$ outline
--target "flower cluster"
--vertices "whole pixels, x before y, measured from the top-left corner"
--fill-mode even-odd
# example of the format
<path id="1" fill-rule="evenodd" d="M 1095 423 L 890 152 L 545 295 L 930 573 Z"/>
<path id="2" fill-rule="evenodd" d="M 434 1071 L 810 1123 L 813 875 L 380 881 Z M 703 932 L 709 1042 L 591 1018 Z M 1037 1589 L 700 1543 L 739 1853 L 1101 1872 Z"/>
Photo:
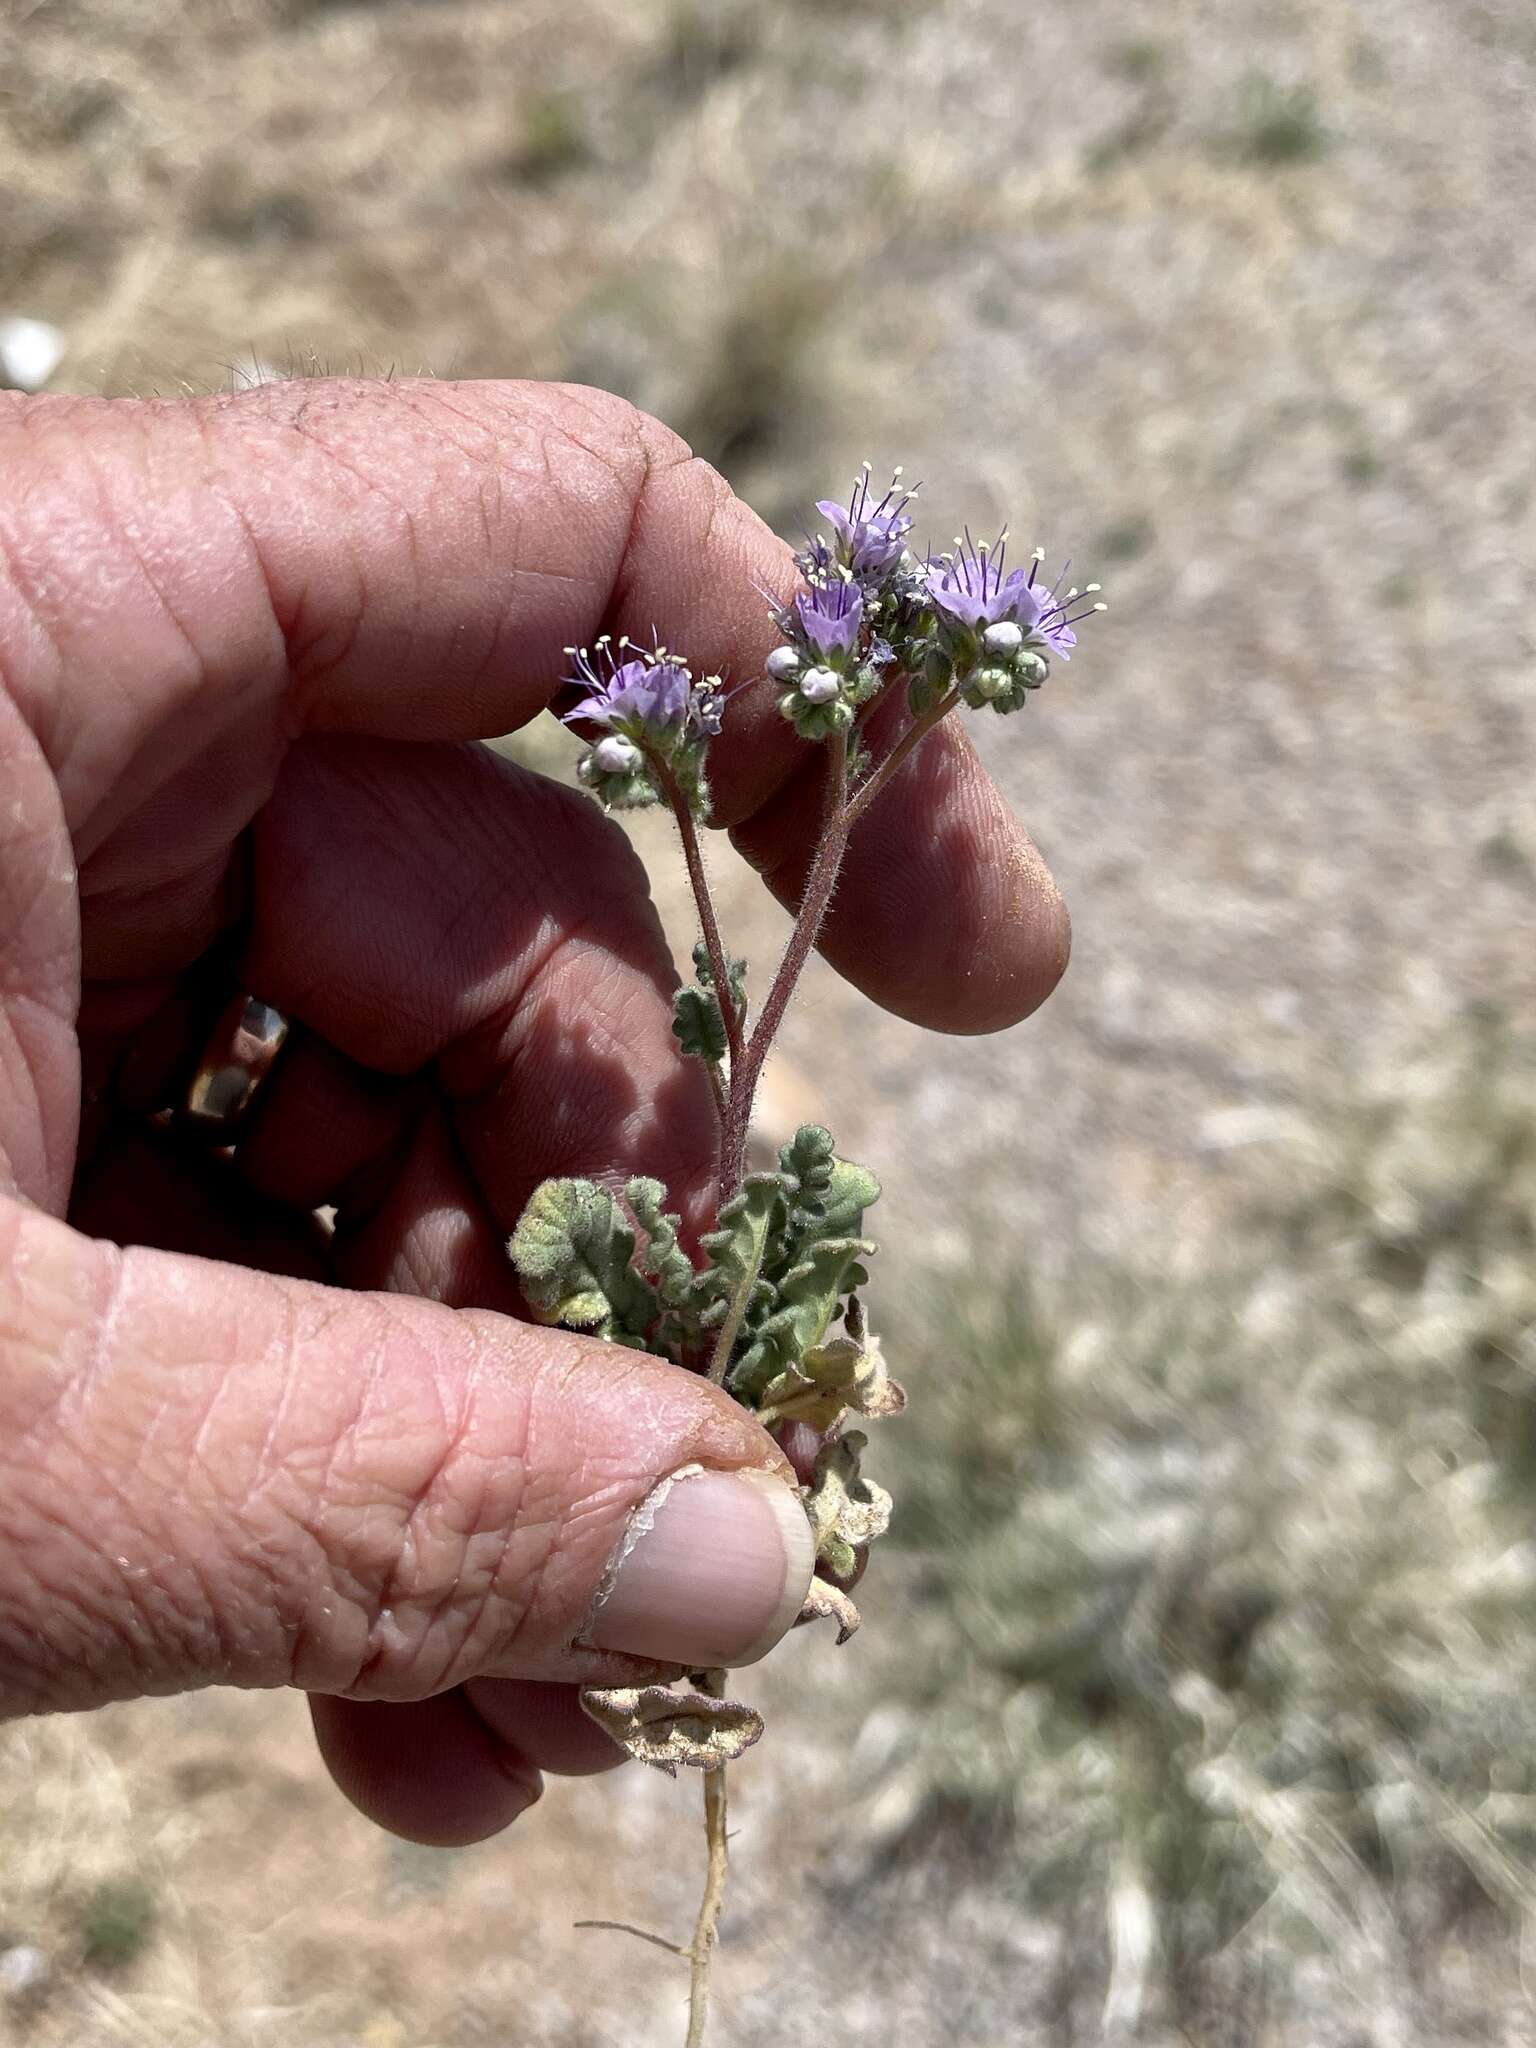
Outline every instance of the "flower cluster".
<path id="1" fill-rule="evenodd" d="M 1105 606 L 1093 599 L 1098 583 L 1058 595 L 1066 569 L 1049 588 L 1039 579 L 1044 552 L 1036 549 L 1028 570 L 1006 570 L 1006 532 L 991 546 L 961 536 L 952 552 L 931 558 L 922 572 L 923 587 L 933 622 L 934 643 L 924 671 L 931 683 L 953 682 L 968 705 L 1005 713 L 1021 708 L 1028 693 L 1046 680 L 1052 655 L 1067 661 L 1076 642 L 1075 624 Z"/>
<path id="2" fill-rule="evenodd" d="M 706 741 L 720 730 L 724 699 L 718 677 L 696 682 L 687 666 L 658 643 L 646 651 L 623 637 L 615 644 L 605 635 L 592 650 L 567 648 L 576 670 L 566 681 L 586 693 L 564 716 L 564 722 L 599 726 L 604 732 L 577 764 L 577 776 L 609 808 L 636 808 L 657 802 L 664 793 L 658 777 L 673 780 L 695 810 L 704 808 L 703 755 Z"/>
<path id="3" fill-rule="evenodd" d="M 917 559 L 909 548 L 913 492 L 901 488 L 899 471 L 882 498 L 874 498 L 866 465 L 846 506 L 830 500 L 817 504 L 832 533 L 813 537 L 796 558 L 805 586 L 788 605 L 772 610 L 785 641 L 767 658 L 767 674 L 783 688 L 778 708 L 802 736 L 815 740 L 852 730 L 857 712 L 897 674 L 906 676 L 913 714 L 925 715 L 947 691 L 971 707 L 1016 711 L 1048 675 L 1051 657 L 1070 658 L 1077 622 L 1104 605 L 1094 601 L 1097 583 L 1059 595 L 1064 574 L 1048 589 L 1041 578 L 1042 550 L 1026 569 L 1006 569 L 1006 534 L 990 545 L 960 538 L 952 551 Z"/>

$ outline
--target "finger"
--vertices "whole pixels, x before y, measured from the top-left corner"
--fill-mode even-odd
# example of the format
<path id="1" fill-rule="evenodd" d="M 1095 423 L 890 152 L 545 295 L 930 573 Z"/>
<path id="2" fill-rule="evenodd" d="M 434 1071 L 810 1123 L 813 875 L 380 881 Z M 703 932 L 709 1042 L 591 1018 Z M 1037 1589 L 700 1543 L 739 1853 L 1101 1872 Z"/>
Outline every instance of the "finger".
<path id="1" fill-rule="evenodd" d="M 472 1708 L 461 1689 L 427 1700 L 396 1705 L 312 1696 L 310 1706 L 319 1751 L 338 1787 L 367 1817 L 396 1835 L 433 1847 L 463 1847 L 502 1831 L 538 1800 L 543 1787 L 539 1772 L 514 1746 L 498 1738 Z"/>
<path id="2" fill-rule="evenodd" d="M 1040 1005 L 1064 973 L 1071 942 L 1066 907 L 1041 857 L 982 767 L 967 734 L 951 722 L 928 736 L 857 825 L 818 948 L 844 977 L 908 1019 L 948 1032 L 984 1032 L 1007 1027 Z M 798 908 L 824 798 L 821 776 L 808 771 L 791 781 L 732 837 L 786 908 Z M 948 906 L 915 927 L 912 904 Z"/>
<path id="3" fill-rule="evenodd" d="M 428 1698 L 474 1676 L 613 1683 L 664 1666 L 746 1663 L 779 1639 L 798 1611 L 811 1573 L 813 1540 L 783 1455 L 722 1391 L 662 1360 L 495 1316 L 391 1296 L 355 1294 L 158 1251 L 116 1251 L 14 1201 L 0 1205 L 0 1716 L 221 1682 L 397 1700 Z"/>
<path id="4" fill-rule="evenodd" d="M 617 400 L 569 386 L 295 383 L 184 405 L 41 399 L 1 410 L 0 635 L 12 650 L 10 684 L 52 763 L 82 859 L 86 957 L 117 973 L 148 944 L 162 971 L 198 950 L 241 901 L 228 844 L 270 793 L 288 739 L 301 730 L 425 737 L 489 735 L 524 722 L 547 698 L 564 666 L 562 648 L 609 626 L 645 637 L 655 625 L 704 668 L 753 677 L 772 640 L 761 592 L 788 588 L 788 552 L 677 439 Z M 768 802 L 805 759 L 765 690 L 733 704 L 714 764 L 720 820 L 738 825 Z M 905 919 L 913 933 L 941 919 L 963 944 L 970 907 L 926 894 L 928 869 L 917 861 Z M 1039 922 L 1025 917 L 971 935 L 1019 955 L 1015 1008 L 1033 999 L 1041 971 L 1024 959 Z M 934 785 L 917 779 L 887 833 L 899 859 L 922 850 L 934 821 L 921 809 Z M 880 1000 L 893 946 L 844 963 Z M 953 1028 L 968 1015 L 963 987 L 926 1020 Z"/>
<path id="5" fill-rule="evenodd" d="M 515 1748 L 541 1771 L 562 1776 L 588 1776 L 614 1768 L 626 1760 L 625 1754 L 581 1707 L 577 1688 L 566 1685 L 489 1679 L 469 1681 L 464 1691 L 475 1712 L 496 1737 Z"/>
<path id="6" fill-rule="evenodd" d="M 314 740 L 294 749 L 254 835 L 252 929 L 240 972 L 246 985 L 309 1027 L 346 1059 L 402 1074 L 431 1068 L 453 1109 L 454 1134 L 502 1238 L 541 1179 L 567 1174 L 619 1182 L 635 1171 L 661 1178 L 675 1203 L 699 1212 L 712 1183 L 719 1132 L 702 1065 L 682 1058 L 671 1030 L 674 965 L 649 898 L 646 875 L 626 836 L 588 800 L 481 749 Z"/>
<path id="7" fill-rule="evenodd" d="M 348 1203 L 338 1209 L 333 1253 L 337 1278 L 346 1286 L 415 1295 L 457 1307 L 492 1308 L 506 1314 L 525 1314 L 521 1292 L 505 1246 L 510 1226 L 502 1227 L 487 1207 L 450 1130 L 442 1104 L 433 1103 L 418 1122 L 396 1168 L 373 1202 Z"/>
<path id="8" fill-rule="evenodd" d="M 76 1179 L 69 1206 L 69 1222 L 89 1237 L 230 1261 L 297 1278 L 326 1282 L 332 1277 L 330 1252 L 316 1218 L 261 1196 L 240 1182 L 227 1160 L 207 1156 L 143 1125 L 118 1123 L 105 1130 Z"/>
<path id="9" fill-rule="evenodd" d="M 418 1082 L 374 1073 L 313 1036 L 301 1036 L 284 1050 L 281 1060 L 257 1096 L 253 1111 L 240 1125 L 235 1165 L 251 1186 L 283 1202 L 306 1209 L 336 1204 L 354 1212 L 372 1208 L 382 1196 L 412 1132 L 424 1111 L 425 1088 Z"/>

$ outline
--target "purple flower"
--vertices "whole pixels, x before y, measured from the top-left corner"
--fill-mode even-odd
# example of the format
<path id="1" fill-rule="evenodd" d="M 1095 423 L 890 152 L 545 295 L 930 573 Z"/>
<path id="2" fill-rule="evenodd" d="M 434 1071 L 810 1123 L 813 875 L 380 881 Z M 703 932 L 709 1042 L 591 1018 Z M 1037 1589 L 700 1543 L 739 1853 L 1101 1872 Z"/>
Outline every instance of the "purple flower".
<path id="1" fill-rule="evenodd" d="M 1064 661 L 1070 658 L 1070 651 L 1078 642 L 1073 626 L 1083 619 L 1106 608 L 1103 603 L 1094 601 L 1094 595 L 1102 587 L 1095 581 L 1080 589 L 1073 585 L 1061 599 L 1057 594 L 1070 566 L 1070 559 L 1063 567 L 1054 584 L 1046 589 L 1036 580 L 1043 558 L 1043 551 L 1037 550 L 1030 572 L 1030 582 L 1041 607 L 1033 628 L 1034 636 L 1042 641 Z"/>
<path id="2" fill-rule="evenodd" d="M 913 523 L 906 509 L 913 494 L 899 489 L 897 477 L 879 502 L 872 503 L 867 464 L 855 485 L 848 507 L 831 500 L 817 501 L 817 509 L 833 527 L 838 537 L 841 559 L 856 577 L 877 580 L 901 558 Z"/>
<path id="3" fill-rule="evenodd" d="M 610 646 L 600 642 L 593 657 L 582 651 L 575 654 L 576 674 L 568 680 L 589 693 L 564 715 L 564 722 L 584 721 L 611 729 L 636 729 L 658 736 L 673 735 L 683 730 L 697 712 L 701 730 L 711 729 L 702 719 L 706 708 L 702 696 L 696 705 L 692 679 L 687 668 L 662 656 L 617 661 Z"/>
<path id="4" fill-rule="evenodd" d="M 1002 621 L 1017 623 L 1027 636 L 1036 630 L 1042 614 L 1041 595 L 1032 588 L 1037 565 L 1004 573 L 1006 542 L 1001 535 L 995 547 L 977 546 L 966 537 L 952 554 L 931 559 L 921 577 L 929 601 L 950 621 L 978 632 Z"/>
<path id="5" fill-rule="evenodd" d="M 814 588 L 798 593 L 794 601 L 799 627 L 806 641 L 822 661 L 852 654 L 856 647 L 863 615 L 863 595 L 857 584 L 840 578 L 826 588 Z"/>

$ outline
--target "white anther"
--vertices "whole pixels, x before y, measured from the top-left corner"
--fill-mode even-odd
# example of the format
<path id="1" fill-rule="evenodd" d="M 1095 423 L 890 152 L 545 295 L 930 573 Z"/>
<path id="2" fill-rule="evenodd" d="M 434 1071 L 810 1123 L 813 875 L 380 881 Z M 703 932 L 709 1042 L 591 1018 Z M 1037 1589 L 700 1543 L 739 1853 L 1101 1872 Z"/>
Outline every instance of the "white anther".
<path id="1" fill-rule="evenodd" d="M 593 762 L 600 772 L 607 775 L 628 774 L 639 766 L 641 759 L 640 750 L 628 740 L 615 736 L 608 736 L 597 742 L 593 749 Z"/>
<path id="2" fill-rule="evenodd" d="M 982 642 L 984 650 L 990 655 L 1004 657 L 1016 653 L 1023 644 L 1023 634 L 1019 624 L 1005 620 L 990 625 L 983 634 Z"/>
<path id="3" fill-rule="evenodd" d="M 841 689 L 840 679 L 834 671 L 823 667 L 816 667 L 807 671 L 799 680 L 799 692 L 806 702 L 817 705 L 830 702 L 839 696 Z"/>
<path id="4" fill-rule="evenodd" d="M 793 647 L 782 645 L 772 651 L 766 659 L 765 668 L 769 677 L 776 681 L 787 681 L 799 671 L 801 657 Z"/>

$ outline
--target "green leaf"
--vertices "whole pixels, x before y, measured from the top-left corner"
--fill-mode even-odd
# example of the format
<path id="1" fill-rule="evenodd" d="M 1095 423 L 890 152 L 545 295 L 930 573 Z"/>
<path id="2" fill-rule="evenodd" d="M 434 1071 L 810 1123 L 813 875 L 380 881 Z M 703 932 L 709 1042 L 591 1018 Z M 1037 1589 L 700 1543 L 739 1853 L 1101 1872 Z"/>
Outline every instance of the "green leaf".
<path id="1" fill-rule="evenodd" d="M 879 1183 L 868 1170 L 836 1157 L 832 1135 L 821 1126 L 804 1125 L 780 1152 L 780 1168 L 789 1183 L 785 1224 L 770 1254 L 767 1271 L 775 1280 L 804 1260 L 821 1240 L 857 1237 L 861 1230 L 864 1209 L 879 1198 Z"/>
<path id="2" fill-rule="evenodd" d="M 857 1236 L 862 1228 L 864 1212 L 878 1200 L 881 1192 L 879 1181 L 869 1169 L 838 1158 L 833 1165 L 831 1185 L 823 1205 L 821 1229 L 826 1236 L 834 1238 Z"/>
<path id="3" fill-rule="evenodd" d="M 859 1260 L 876 1249 L 867 1239 L 824 1239 L 811 1249 L 810 1256 L 776 1283 L 774 1309 L 755 1329 L 750 1343 L 727 1378 L 733 1394 L 754 1406 L 776 1374 L 795 1366 L 823 1340 L 845 1292 L 867 1279 Z"/>
<path id="4" fill-rule="evenodd" d="M 716 1229 L 700 1240 L 711 1264 L 695 1281 L 695 1295 L 701 1305 L 700 1321 L 704 1327 L 716 1330 L 715 1361 L 729 1360 L 748 1315 L 760 1315 L 771 1305 L 772 1294 L 760 1277 L 765 1251 L 777 1223 L 781 1222 L 786 1197 L 782 1177 L 773 1173 L 748 1174 L 736 1192 L 719 1212 Z M 711 1369 L 720 1377 L 719 1363 Z"/>
<path id="5" fill-rule="evenodd" d="M 678 989 L 674 997 L 672 1031 L 685 1055 L 715 1062 L 724 1059 L 727 1049 L 727 1037 L 718 999 L 712 991 L 690 985 Z"/>
<path id="6" fill-rule="evenodd" d="M 696 1279 L 694 1292 L 707 1309 L 730 1304 L 756 1282 L 776 1212 L 785 1199 L 781 1177 L 774 1173 L 747 1174 L 736 1193 L 719 1210 L 716 1229 L 700 1240 L 710 1264 Z M 717 1322 L 724 1316 L 716 1314 L 705 1318 Z"/>
<path id="7" fill-rule="evenodd" d="M 590 1182 L 577 1179 L 551 1179 L 541 1184 L 529 1199 L 508 1246 L 531 1309 L 540 1321 L 583 1331 L 640 1348 L 659 1308 L 654 1289 L 631 1265 L 636 1240 L 609 1192 Z"/>
<path id="8" fill-rule="evenodd" d="M 820 1125 L 802 1125 L 779 1153 L 780 1170 L 797 1182 L 794 1210 L 819 1218 L 831 1187 L 835 1161 L 835 1144 L 830 1132 Z"/>
<path id="9" fill-rule="evenodd" d="M 636 1176 L 627 1183 L 625 1193 L 631 1211 L 649 1240 L 641 1262 L 642 1270 L 654 1280 L 660 1300 L 667 1308 L 678 1309 L 691 1305 L 696 1270 L 679 1242 L 680 1216 L 662 1211 L 666 1190 L 660 1181 Z"/>

